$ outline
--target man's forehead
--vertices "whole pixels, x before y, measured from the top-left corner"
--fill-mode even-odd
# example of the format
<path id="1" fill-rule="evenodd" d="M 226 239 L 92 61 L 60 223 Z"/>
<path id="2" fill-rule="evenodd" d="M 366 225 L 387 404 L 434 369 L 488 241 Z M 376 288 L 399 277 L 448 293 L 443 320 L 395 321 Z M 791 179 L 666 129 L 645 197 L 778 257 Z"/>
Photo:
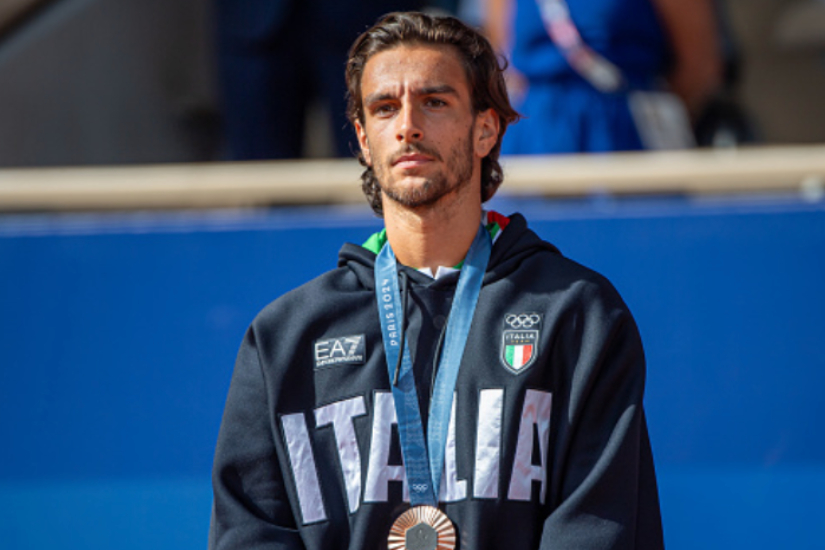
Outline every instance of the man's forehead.
<path id="1" fill-rule="evenodd" d="M 447 91 L 452 90 L 459 95 L 465 90 L 469 93 L 469 83 L 458 51 L 454 46 L 422 44 L 403 44 L 374 54 L 365 64 L 361 85 L 361 93 L 364 98 L 375 93 L 400 93 L 408 89 L 413 93 L 427 93 L 438 90 Z"/>

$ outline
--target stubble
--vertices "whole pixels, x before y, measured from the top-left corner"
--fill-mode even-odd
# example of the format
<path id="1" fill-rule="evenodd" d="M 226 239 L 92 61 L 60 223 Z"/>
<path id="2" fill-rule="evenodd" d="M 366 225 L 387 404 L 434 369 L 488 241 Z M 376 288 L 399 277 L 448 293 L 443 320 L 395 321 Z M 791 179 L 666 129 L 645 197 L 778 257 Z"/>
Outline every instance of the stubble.
<path id="1" fill-rule="evenodd" d="M 384 197 L 410 209 L 430 207 L 438 203 L 445 196 L 458 191 L 470 184 L 473 172 L 473 154 L 472 137 L 474 129 L 474 124 L 470 129 L 466 138 L 456 142 L 450 150 L 445 169 L 427 179 L 421 184 L 411 187 L 402 187 L 397 185 L 391 172 L 391 168 L 393 160 L 403 155 L 414 153 L 426 154 L 438 160 L 442 160 L 437 151 L 432 150 L 425 146 L 416 144 L 410 144 L 400 151 L 396 152 L 383 162 L 376 169 L 376 177 Z"/>

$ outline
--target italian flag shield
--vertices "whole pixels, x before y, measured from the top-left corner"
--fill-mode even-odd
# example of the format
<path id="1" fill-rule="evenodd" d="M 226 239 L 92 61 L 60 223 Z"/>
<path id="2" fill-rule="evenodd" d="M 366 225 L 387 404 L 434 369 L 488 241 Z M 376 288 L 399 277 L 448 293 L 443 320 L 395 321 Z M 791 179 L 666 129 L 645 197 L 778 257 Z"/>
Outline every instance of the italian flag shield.
<path id="1" fill-rule="evenodd" d="M 519 372 L 530 365 L 534 361 L 536 353 L 536 346 L 538 339 L 538 331 L 532 330 L 505 330 L 503 336 L 501 358 L 506 367 L 514 372 Z"/>
<path id="2" fill-rule="evenodd" d="M 530 358 L 532 357 L 533 347 L 532 345 L 508 345 L 505 352 L 506 361 L 510 366 L 516 369 L 519 369 L 529 362 Z"/>

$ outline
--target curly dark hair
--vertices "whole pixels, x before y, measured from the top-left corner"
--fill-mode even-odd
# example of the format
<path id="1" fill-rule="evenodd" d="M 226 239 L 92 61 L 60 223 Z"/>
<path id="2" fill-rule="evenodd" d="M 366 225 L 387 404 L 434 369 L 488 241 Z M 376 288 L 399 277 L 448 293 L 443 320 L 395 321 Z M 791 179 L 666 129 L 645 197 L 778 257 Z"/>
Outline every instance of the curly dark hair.
<path id="1" fill-rule="evenodd" d="M 495 145 L 489 154 L 482 160 L 481 173 L 482 203 L 492 198 L 503 180 L 503 171 L 498 161 L 502 138 L 508 125 L 521 117 L 513 108 L 510 103 L 503 75 L 506 65 L 505 61 L 500 62 L 488 40 L 478 32 L 454 17 L 438 17 L 416 12 L 395 12 L 384 16 L 373 26 L 357 38 L 350 50 L 346 68 L 346 78 L 348 93 L 347 115 L 350 122 L 364 124 L 364 115 L 361 91 L 361 80 L 365 65 L 372 56 L 403 44 L 429 44 L 454 46 L 459 53 L 470 84 L 473 112 L 479 113 L 492 108 L 499 117 L 499 134 Z M 370 205 L 379 216 L 383 214 L 381 193 L 379 184 L 372 168 L 368 166 L 360 148 L 357 153 L 358 161 L 366 168 L 362 175 L 362 189 Z"/>

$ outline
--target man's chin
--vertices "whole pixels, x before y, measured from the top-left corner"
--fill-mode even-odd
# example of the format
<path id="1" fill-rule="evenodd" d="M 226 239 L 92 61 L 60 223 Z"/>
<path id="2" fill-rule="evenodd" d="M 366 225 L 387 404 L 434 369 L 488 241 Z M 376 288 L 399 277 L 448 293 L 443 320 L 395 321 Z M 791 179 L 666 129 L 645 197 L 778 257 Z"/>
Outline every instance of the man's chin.
<path id="1" fill-rule="evenodd" d="M 429 180 L 425 178 L 408 178 L 401 182 L 396 182 L 391 188 L 383 190 L 386 198 L 398 204 L 411 209 L 423 208 L 431 206 L 439 201 L 445 195 L 444 191 L 439 189 Z"/>
<path id="2" fill-rule="evenodd" d="M 420 194 L 425 193 L 432 187 L 432 182 L 430 178 L 419 175 L 411 175 L 409 174 L 403 177 L 395 179 L 390 186 L 386 187 L 382 185 L 382 189 L 389 194 L 395 196 L 403 196 Z"/>

